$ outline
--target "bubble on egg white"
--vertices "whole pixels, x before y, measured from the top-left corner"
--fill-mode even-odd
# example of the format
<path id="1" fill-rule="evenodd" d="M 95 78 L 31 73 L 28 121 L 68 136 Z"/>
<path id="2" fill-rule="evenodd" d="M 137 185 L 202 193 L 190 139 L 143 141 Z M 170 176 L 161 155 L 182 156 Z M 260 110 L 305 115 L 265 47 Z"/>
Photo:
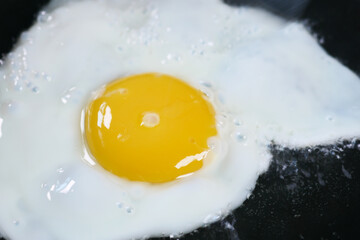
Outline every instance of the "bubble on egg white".
<path id="1" fill-rule="evenodd" d="M 312 147 L 317 144 L 334 143 L 336 139 L 360 136 L 360 82 L 358 77 L 324 52 L 313 38 L 300 23 L 288 23 L 259 9 L 230 7 L 217 0 L 167 0 L 145 1 L 105 0 L 63 1 L 53 1 L 40 13 L 34 26 L 22 34 L 17 45 L 0 65 L 0 174 L 7 182 L 0 182 L 0 189 L 6 198 L 0 198 L 0 231 L 15 239 L 129 239 L 165 235 L 174 237 L 221 219 L 249 197 L 259 175 L 266 170 L 271 159 L 268 146 L 274 142 L 285 148 Z M 219 136 L 208 140 L 215 157 L 204 164 L 204 168 L 190 176 L 166 184 L 154 185 L 129 181 L 113 176 L 99 166 L 84 149 L 79 127 L 84 107 L 94 91 L 116 78 L 146 72 L 160 72 L 180 78 L 202 91 L 214 105 Z M 283 174 L 296 170 L 296 163 L 284 163 Z M 343 165 L 341 171 L 347 179 L 353 176 Z M 324 175 L 317 174 L 319 184 L 327 184 Z M 293 191 L 298 183 L 293 182 L 286 187 Z M 328 154 L 340 155 L 333 148 Z M 19 221 L 18 227 L 14 228 L 14 221 Z"/>
<path id="2" fill-rule="evenodd" d="M 45 11 L 41 11 L 38 15 L 37 19 L 38 21 L 38 22 L 42 23 L 46 23 L 51 21 L 52 20 L 52 16 Z"/>

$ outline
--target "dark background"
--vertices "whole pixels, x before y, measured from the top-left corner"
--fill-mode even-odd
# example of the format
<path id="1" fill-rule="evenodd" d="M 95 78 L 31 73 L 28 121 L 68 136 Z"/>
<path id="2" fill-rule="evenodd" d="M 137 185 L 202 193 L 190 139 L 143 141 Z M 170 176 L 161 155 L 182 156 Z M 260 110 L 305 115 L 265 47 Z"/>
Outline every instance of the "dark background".
<path id="1" fill-rule="evenodd" d="M 229 239 L 233 240 L 272 239 L 360 239 L 360 140 L 349 139 L 332 146 L 319 146 L 315 148 L 310 148 L 294 150 L 282 148 L 275 143 L 269 148 L 273 155 L 273 161 L 268 171 L 259 178 L 256 187 L 251 196 L 241 207 L 235 210 L 232 214 L 221 221 L 188 234 L 180 238 L 185 240 L 196 239 Z M 259 6 L 289 19 L 304 21 L 322 42 L 323 47 L 333 56 L 357 73 L 360 74 L 360 0 L 225 0 L 226 4 L 237 5 L 254 5 Z M 3 56 L 9 52 L 21 32 L 31 26 L 37 13 L 48 0 L 0 0 L 0 55 Z"/>

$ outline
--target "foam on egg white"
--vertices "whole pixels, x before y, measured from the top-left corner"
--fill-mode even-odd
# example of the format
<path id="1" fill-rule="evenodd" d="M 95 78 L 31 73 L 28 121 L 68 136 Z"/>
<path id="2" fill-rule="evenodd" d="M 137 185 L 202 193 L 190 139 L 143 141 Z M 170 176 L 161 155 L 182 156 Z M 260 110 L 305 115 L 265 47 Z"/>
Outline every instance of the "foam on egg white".
<path id="1" fill-rule="evenodd" d="M 255 185 L 258 175 L 267 170 L 271 158 L 266 146 L 272 141 L 286 146 L 300 147 L 331 142 L 343 137 L 360 136 L 360 80 L 354 73 L 326 54 L 300 23 L 289 23 L 259 9 L 230 7 L 217 0 L 157 0 L 147 1 L 85 0 L 81 1 L 53 1 L 33 26 L 25 33 L 0 69 L 0 117 L 1 121 L 0 156 L 0 229 L 9 239 L 128 239 L 188 232 L 215 220 L 241 205 Z M 81 113 L 93 91 L 116 78 L 145 72 L 158 72 L 175 76 L 198 88 L 205 85 L 214 102 L 217 113 L 221 147 L 214 162 L 189 177 L 165 184 L 155 185 L 127 181 L 111 175 L 94 162 L 90 164 L 84 160 L 82 138 L 80 129 Z"/>

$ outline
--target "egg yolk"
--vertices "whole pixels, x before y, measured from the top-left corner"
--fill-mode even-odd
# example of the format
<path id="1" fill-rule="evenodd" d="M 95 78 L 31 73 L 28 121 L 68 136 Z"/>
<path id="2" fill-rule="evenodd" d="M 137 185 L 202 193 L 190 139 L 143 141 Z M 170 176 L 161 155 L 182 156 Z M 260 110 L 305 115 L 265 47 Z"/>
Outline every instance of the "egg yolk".
<path id="1" fill-rule="evenodd" d="M 152 183 L 159 183 L 171 181 L 199 170 L 203 165 L 203 161 L 209 153 L 208 138 L 217 135 L 215 120 L 215 111 L 202 92 L 190 86 L 184 82 L 171 76 L 154 73 L 147 73 L 118 79 L 105 86 L 88 106 L 85 111 L 85 135 L 88 148 L 91 154 L 104 169 L 120 177 L 135 181 L 140 181 Z"/>

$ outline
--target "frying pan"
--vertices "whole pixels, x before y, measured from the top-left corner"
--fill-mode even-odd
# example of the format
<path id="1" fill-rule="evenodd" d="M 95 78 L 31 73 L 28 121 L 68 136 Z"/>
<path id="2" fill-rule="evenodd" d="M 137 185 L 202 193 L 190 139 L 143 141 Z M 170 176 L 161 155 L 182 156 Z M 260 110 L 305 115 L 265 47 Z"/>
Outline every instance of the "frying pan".
<path id="1" fill-rule="evenodd" d="M 231 214 L 222 220 L 181 237 L 186 240 L 193 239 L 215 240 L 220 239 L 242 240 L 255 239 L 358 239 L 360 235 L 360 139 L 348 139 L 331 146 L 320 146 L 293 150 L 281 148 L 274 143 L 268 149 L 273 155 L 273 159 L 268 171 L 260 176 L 251 197 Z M 268 10 L 285 18 L 305 22 L 321 43 L 328 53 L 336 58 L 359 75 L 360 71 L 360 0 L 348 0 L 344 1 L 334 0 L 225 0 L 226 4 L 233 5 L 254 5 Z M 0 5 L 0 55 L 4 55 L 9 52 L 21 32 L 31 26 L 37 12 L 49 0 L 1 0 Z"/>

